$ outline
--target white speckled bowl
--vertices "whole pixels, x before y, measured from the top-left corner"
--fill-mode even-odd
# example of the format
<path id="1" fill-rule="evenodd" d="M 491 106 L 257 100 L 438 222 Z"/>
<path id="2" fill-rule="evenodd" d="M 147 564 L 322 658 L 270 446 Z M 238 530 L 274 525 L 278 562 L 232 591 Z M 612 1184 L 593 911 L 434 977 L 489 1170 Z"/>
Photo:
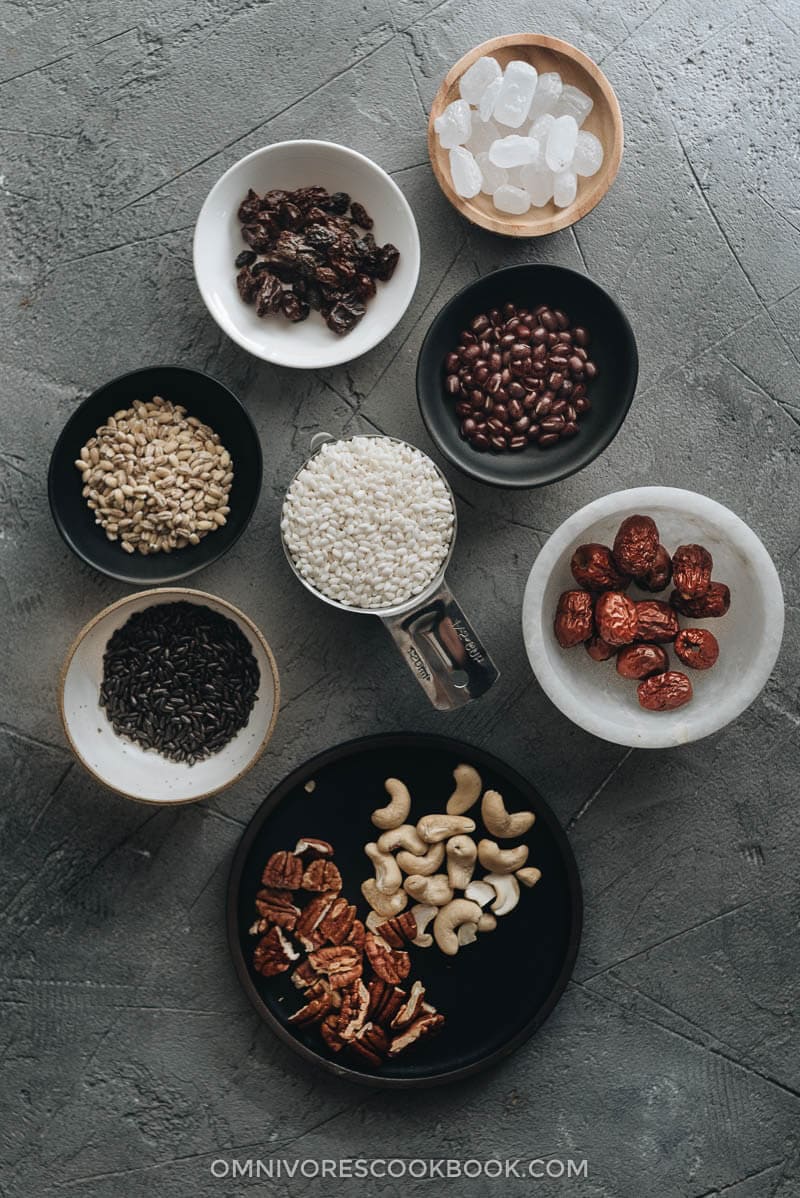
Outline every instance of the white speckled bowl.
<path id="1" fill-rule="evenodd" d="M 235 606 L 206 592 L 184 588 L 158 588 L 135 593 L 105 608 L 82 629 L 65 658 L 60 680 L 59 705 L 64 729 L 70 746 L 85 768 L 101 783 L 124 796 L 142 802 L 167 805 L 194 802 L 227 788 L 249 771 L 261 755 L 272 735 L 279 707 L 279 683 L 277 665 L 268 644 L 255 624 Z M 103 668 L 103 653 L 110 637 L 131 615 L 157 603 L 184 601 L 206 606 L 233 621 L 248 639 L 259 668 L 261 679 L 258 694 L 247 725 L 219 752 L 191 766 L 171 761 L 154 751 L 144 749 L 115 733 L 98 701 Z"/>
<path id="2" fill-rule="evenodd" d="M 637 748 L 664 748 L 684 744 L 717 732 L 737 717 L 754 701 L 772 672 L 781 644 L 784 620 L 782 588 L 775 566 L 760 539 L 739 517 L 719 503 L 694 492 L 666 487 L 646 487 L 613 493 L 589 504 L 567 519 L 546 541 L 531 570 L 523 601 L 523 634 L 529 659 L 538 681 L 552 702 L 577 725 L 607 741 Z M 636 513 L 652 516 L 670 553 L 684 543 L 702 543 L 714 555 L 713 579 L 729 584 L 732 604 L 725 618 L 689 621 L 681 616 L 681 626 L 709 627 L 720 642 L 720 658 L 709 671 L 686 670 L 695 691 L 689 705 L 671 712 L 648 712 L 639 706 L 635 682 L 620 678 L 613 662 L 595 663 L 581 646 L 563 651 L 552 632 L 555 610 L 560 592 L 576 586 L 570 570 L 571 554 L 581 544 L 593 541 L 611 545 L 621 520 Z M 657 595 L 630 588 L 631 597 L 668 599 L 672 587 Z M 667 645 L 671 668 L 684 669 Z"/>
<path id="3" fill-rule="evenodd" d="M 394 180 L 369 158 L 347 147 L 324 141 L 300 140 L 272 144 L 255 151 L 233 165 L 212 188 L 201 209 L 195 229 L 193 253 L 196 280 L 203 299 L 212 317 L 228 336 L 253 355 L 275 364 L 297 368 L 317 369 L 347 362 L 361 356 L 385 338 L 402 318 L 415 292 L 420 266 L 420 248 L 417 227 L 411 208 Z M 283 318 L 258 318 L 254 306 L 243 303 L 237 291 L 235 257 L 246 247 L 236 212 L 250 187 L 262 194 L 273 187 L 289 190 L 318 184 L 332 192 L 345 191 L 364 206 L 375 222 L 373 232 L 379 244 L 394 243 L 401 256 L 391 280 L 377 284 L 377 295 L 367 303 L 365 316 L 350 333 L 340 337 L 329 330 L 317 311 L 304 322 L 293 324 Z"/>

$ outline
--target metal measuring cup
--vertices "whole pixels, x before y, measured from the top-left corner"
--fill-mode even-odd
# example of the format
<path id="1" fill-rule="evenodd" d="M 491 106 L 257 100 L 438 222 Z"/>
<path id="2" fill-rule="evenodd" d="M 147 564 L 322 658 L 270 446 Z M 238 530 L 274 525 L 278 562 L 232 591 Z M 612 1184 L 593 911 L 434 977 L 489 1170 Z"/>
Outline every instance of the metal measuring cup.
<path id="1" fill-rule="evenodd" d="M 289 566 L 303 586 L 318 599 L 339 610 L 378 617 L 384 623 L 406 663 L 436 709 L 454 710 L 483 695 L 499 677 L 499 672 L 445 581 L 445 572 L 453 551 L 457 529 L 457 516 L 454 497 L 449 483 L 437 466 L 433 463 L 448 492 L 452 506 L 454 520 L 450 545 L 435 578 L 418 594 L 398 605 L 385 608 L 362 608 L 348 605 L 329 597 L 304 578 L 293 561 L 281 527 L 281 541 Z M 311 454 L 291 479 L 290 486 L 323 444 L 340 440 L 352 440 L 356 437 L 339 438 L 321 431 L 312 438 L 310 444 Z M 386 438 L 402 445 L 409 445 L 398 438 Z M 366 434 L 377 440 L 382 434 Z"/>

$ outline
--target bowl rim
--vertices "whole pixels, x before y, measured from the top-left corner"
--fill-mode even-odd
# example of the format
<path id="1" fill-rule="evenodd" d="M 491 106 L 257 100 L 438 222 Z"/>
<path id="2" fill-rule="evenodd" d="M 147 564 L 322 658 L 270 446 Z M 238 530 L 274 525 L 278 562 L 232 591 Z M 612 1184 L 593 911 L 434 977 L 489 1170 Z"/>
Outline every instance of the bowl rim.
<path id="1" fill-rule="evenodd" d="M 73 639 L 62 662 L 57 685 L 57 702 L 62 728 L 72 753 L 82 766 L 103 788 L 123 797 L 148 806 L 165 807 L 185 806 L 201 801 L 230 788 L 248 774 L 260 759 L 273 735 L 280 708 L 280 679 L 276 659 L 264 635 L 252 619 L 233 603 L 213 593 L 185 587 L 157 587 L 131 593 L 108 605 L 86 622 Z M 88 763 L 73 739 L 65 709 L 64 694 L 67 676 L 77 650 L 94 627 L 113 612 L 145 597 L 149 599 L 158 596 L 188 596 L 222 606 L 239 622 L 245 625 L 259 643 L 269 664 L 273 687 L 273 711 L 265 734 L 250 760 L 234 777 L 203 793 L 189 798 L 162 800 L 142 797 L 111 784 Z"/>
<path id="2" fill-rule="evenodd" d="M 442 192 L 459 214 L 476 226 L 504 236 L 525 239 L 546 236 L 575 224 L 599 204 L 613 185 L 619 170 L 624 148 L 624 126 L 620 104 L 612 85 L 599 65 L 583 51 L 563 39 L 546 34 L 522 32 L 491 38 L 467 51 L 449 70 L 438 88 L 430 109 L 427 134 L 428 153 L 432 169 Z M 437 107 L 441 107 L 447 94 L 470 65 L 478 58 L 515 45 L 540 47 L 560 54 L 580 66 L 591 78 L 603 95 L 610 109 L 615 135 L 608 163 L 606 186 L 592 202 L 578 198 L 569 206 L 549 218 L 546 228 L 534 232 L 512 227 L 520 218 L 510 214 L 489 215 L 468 210 L 462 198 L 457 195 L 438 163 L 436 136 L 433 124 Z"/>
<path id="3" fill-rule="evenodd" d="M 503 267 L 472 280 L 446 301 L 433 318 L 420 347 L 415 377 L 418 407 L 428 435 L 445 458 L 463 473 L 479 482 L 505 490 L 531 490 L 563 480 L 586 468 L 608 449 L 624 424 L 636 393 L 639 371 L 639 357 L 635 334 L 627 314 L 606 288 L 588 275 L 572 268 L 550 263 L 530 262 Z M 422 359 L 436 328 L 449 309 L 474 289 L 500 277 L 531 271 L 553 271 L 576 278 L 598 290 L 616 311 L 629 338 L 632 356 L 633 381 L 629 394 L 619 409 L 618 419 L 608 423 L 596 449 L 587 460 L 550 473 L 547 477 L 531 481 L 514 477 L 502 478 L 495 476 L 485 464 L 495 460 L 489 455 L 475 455 L 477 460 L 474 464 L 465 455 L 461 456 L 442 440 L 429 419 L 421 382 L 423 376 Z"/>
<path id="4" fill-rule="evenodd" d="M 96 388 L 78 404 L 66 420 L 53 446 L 48 467 L 47 484 L 48 501 L 52 519 L 64 543 L 81 560 L 97 572 L 121 582 L 140 587 L 149 583 L 159 586 L 184 579 L 206 568 L 221 558 L 232 548 L 247 529 L 257 506 L 263 483 L 263 453 L 258 432 L 252 417 L 242 402 L 228 386 L 207 372 L 178 364 L 156 364 L 127 371 Z M 187 569 L 176 570 L 158 577 L 147 579 L 123 569 L 113 570 L 98 564 L 76 542 L 61 515 L 56 482 L 56 460 L 71 429 L 86 407 L 105 391 L 126 380 L 151 371 L 179 371 L 205 379 L 220 388 L 239 411 L 251 433 L 257 460 L 257 472 L 252 499 L 240 528 L 221 544 L 219 550 L 206 560 Z"/>
<path id="5" fill-rule="evenodd" d="M 772 673 L 780 651 L 784 627 L 784 605 L 782 584 L 773 560 L 757 533 L 738 515 L 719 501 L 687 489 L 668 486 L 644 486 L 609 493 L 581 507 L 558 526 L 543 545 L 533 564 L 524 590 L 521 619 L 523 640 L 532 671 L 542 689 L 557 709 L 573 723 L 601 739 L 631 748 L 654 749 L 679 747 L 719 732 L 739 717 L 759 695 Z M 542 595 L 551 575 L 572 541 L 598 519 L 611 516 L 631 507 L 640 508 L 646 513 L 649 507 L 677 500 L 686 505 L 690 500 L 693 511 L 715 523 L 722 517 L 726 525 L 732 524 L 738 534 L 737 545 L 746 547 L 748 553 L 757 564 L 760 589 L 779 601 L 781 615 L 771 629 L 778 634 L 773 648 L 762 639 L 759 659 L 744 676 L 750 680 L 734 710 L 721 721 L 701 716 L 687 729 L 671 731 L 666 727 L 654 725 L 652 735 L 640 734 L 636 739 L 617 733 L 581 699 L 579 707 L 570 700 L 573 693 L 557 674 L 539 667 L 545 659 L 541 599 L 534 599 L 534 589 L 540 586 Z"/>
<path id="6" fill-rule="evenodd" d="M 215 182 L 204 199 L 195 223 L 192 253 L 195 281 L 206 309 L 219 328 L 238 345 L 252 356 L 275 365 L 302 370 L 324 369 L 354 361 L 372 350 L 392 332 L 405 314 L 416 292 L 420 274 L 421 254 L 419 232 L 412 208 L 399 186 L 386 170 L 366 155 L 348 146 L 328 140 L 297 138 L 271 143 L 256 149 L 234 162 Z M 218 313 L 209 301 L 201 276 L 202 250 L 200 246 L 200 229 L 219 190 L 232 174 L 248 162 L 297 146 L 330 149 L 345 157 L 357 160 L 381 177 L 395 195 L 410 228 L 413 246 L 412 275 L 407 302 L 394 310 L 391 322 L 386 328 L 378 330 L 363 348 L 353 355 L 346 352 L 347 336 L 331 344 L 332 352 L 311 363 L 298 362 L 279 352 L 272 352 L 265 346 L 261 352 L 245 341 L 229 316 L 227 306 Z"/>

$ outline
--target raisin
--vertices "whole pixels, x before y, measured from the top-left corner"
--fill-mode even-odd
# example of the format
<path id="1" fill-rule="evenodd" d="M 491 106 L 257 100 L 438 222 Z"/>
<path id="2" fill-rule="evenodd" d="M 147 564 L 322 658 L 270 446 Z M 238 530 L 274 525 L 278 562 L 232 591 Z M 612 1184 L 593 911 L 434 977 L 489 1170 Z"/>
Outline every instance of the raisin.
<path id="1" fill-rule="evenodd" d="M 291 291 L 287 290 L 282 292 L 281 299 L 281 309 L 285 317 L 294 323 L 301 322 L 308 318 L 310 310 L 310 306 Z"/>
<path id="2" fill-rule="evenodd" d="M 238 210 L 238 219 L 243 223 L 248 223 L 257 219 L 261 209 L 261 199 L 253 189 L 249 189 L 245 198 L 242 202 Z"/>
<path id="3" fill-rule="evenodd" d="M 354 201 L 350 205 L 350 213 L 355 224 L 366 230 L 372 230 L 374 222 L 368 214 L 362 204 Z"/>
<path id="4" fill-rule="evenodd" d="M 238 273 L 236 278 L 237 288 L 240 296 L 244 302 L 249 304 L 254 302 L 259 288 L 259 279 L 253 275 L 248 267 L 244 266 Z"/>
<path id="5" fill-rule="evenodd" d="M 332 194 L 328 198 L 322 205 L 328 212 L 338 215 L 343 215 L 347 210 L 350 204 L 350 197 L 347 193 L 339 191 Z"/>
<path id="6" fill-rule="evenodd" d="M 375 273 L 376 277 L 380 280 L 385 282 L 391 279 L 396 267 L 400 256 L 399 251 L 394 245 L 389 242 L 377 251 Z"/>
<path id="7" fill-rule="evenodd" d="M 235 260 L 235 266 L 239 268 L 253 264 L 256 260 L 257 256 L 256 252 L 252 250 L 242 250 Z"/>

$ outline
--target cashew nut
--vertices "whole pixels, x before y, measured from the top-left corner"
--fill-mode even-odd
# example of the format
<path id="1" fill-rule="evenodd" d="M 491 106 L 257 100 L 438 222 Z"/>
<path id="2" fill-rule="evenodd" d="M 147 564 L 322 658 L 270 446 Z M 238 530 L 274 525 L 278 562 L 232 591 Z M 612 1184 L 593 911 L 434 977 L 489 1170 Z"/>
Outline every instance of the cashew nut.
<path id="1" fill-rule="evenodd" d="M 441 907 L 453 900 L 453 891 L 445 874 L 438 874 L 430 877 L 419 875 L 412 875 L 405 880 L 404 887 L 406 892 L 419 902 Z"/>
<path id="2" fill-rule="evenodd" d="M 442 814 L 430 814 L 421 818 L 416 825 L 417 831 L 424 841 L 430 844 L 446 840 L 453 836 L 470 833 L 475 830 L 475 822 L 467 817 Z"/>
<path id="3" fill-rule="evenodd" d="M 437 913 L 438 907 L 431 904 L 418 903 L 411 907 L 411 913 L 415 919 L 418 932 L 412 942 L 415 946 L 426 948 L 433 944 L 433 936 L 426 931 L 428 925 Z"/>
<path id="4" fill-rule="evenodd" d="M 496 874 L 511 874 L 524 866 L 527 859 L 529 850 L 527 845 L 522 844 L 509 849 L 502 849 L 493 841 L 484 838 L 478 845 L 478 857 L 481 864 L 489 871 Z"/>
<path id="5" fill-rule="evenodd" d="M 494 889 L 483 880 L 474 880 L 469 883 L 465 890 L 465 897 L 473 901 L 477 902 L 479 906 L 484 907 L 494 900 L 496 893 Z"/>
<path id="6" fill-rule="evenodd" d="M 448 815 L 462 815 L 474 805 L 481 793 L 482 783 L 481 777 L 473 767 L 465 764 L 459 764 L 453 772 L 456 787 L 447 802 L 446 808 Z"/>
<path id="7" fill-rule="evenodd" d="M 405 873 L 429 876 L 437 872 L 445 857 L 445 846 L 441 842 L 429 846 L 424 854 L 419 855 L 406 851 L 402 851 L 397 854 L 396 860 L 398 865 Z"/>
<path id="8" fill-rule="evenodd" d="M 477 938 L 478 927 L 478 923 L 472 922 L 468 922 L 461 925 L 458 930 L 457 936 L 459 947 L 461 947 L 475 942 Z"/>
<path id="9" fill-rule="evenodd" d="M 405 909 L 408 901 L 408 896 L 404 890 L 400 889 L 390 896 L 379 891 L 375 878 L 369 878 L 361 886 L 362 894 L 372 909 L 385 918 L 389 918 L 397 915 Z"/>
<path id="10" fill-rule="evenodd" d="M 425 854 L 427 846 L 414 826 L 409 824 L 404 824 L 395 828 L 386 831 L 378 837 L 377 844 L 380 851 L 386 853 L 391 853 L 401 848 L 415 854 Z"/>
<path id="11" fill-rule="evenodd" d="M 371 842 L 364 846 L 364 851 L 368 858 L 372 861 L 375 868 L 375 879 L 377 888 L 382 894 L 390 895 L 399 890 L 402 884 L 402 876 L 400 868 L 395 859 L 390 854 L 381 852 L 377 844 Z"/>
<path id="12" fill-rule="evenodd" d="M 502 795 L 495 790 L 487 790 L 483 796 L 481 807 L 481 813 L 483 821 L 489 833 L 496 837 L 506 839 L 520 836 L 527 832 L 535 821 L 535 815 L 529 811 L 510 813 L 506 810 Z"/>
<path id="13" fill-rule="evenodd" d="M 390 778 L 384 782 L 384 787 L 390 798 L 390 803 L 384 807 L 374 810 L 371 817 L 373 824 L 382 829 L 394 829 L 403 824 L 407 818 L 411 807 L 411 798 L 408 790 L 404 783 L 398 779 Z"/>
<path id="14" fill-rule="evenodd" d="M 447 873 L 451 887 L 455 890 L 465 890 L 471 880 L 477 855 L 477 849 L 474 841 L 470 836 L 460 835 L 449 839 L 446 846 L 447 860 Z"/>
<path id="15" fill-rule="evenodd" d="M 497 895 L 492 905 L 492 910 L 496 916 L 502 916 L 510 912 L 517 905 L 520 894 L 519 885 L 514 874 L 487 874 L 483 880 L 493 887 Z"/>
<path id="16" fill-rule="evenodd" d="M 479 933 L 485 933 L 495 930 L 497 926 L 497 918 L 490 912 L 484 911 L 479 919 L 477 927 Z"/>
<path id="17" fill-rule="evenodd" d="M 531 866 L 516 871 L 516 876 L 519 881 L 529 888 L 535 886 L 541 878 L 541 871 L 536 867 Z"/>
<path id="18" fill-rule="evenodd" d="M 457 932 L 465 924 L 472 924 L 477 925 L 482 913 L 480 908 L 477 904 L 465 899 L 461 898 L 450 901 L 440 909 L 434 921 L 433 929 L 434 939 L 441 950 L 447 955 L 454 955 L 458 952 L 459 944 Z"/>

